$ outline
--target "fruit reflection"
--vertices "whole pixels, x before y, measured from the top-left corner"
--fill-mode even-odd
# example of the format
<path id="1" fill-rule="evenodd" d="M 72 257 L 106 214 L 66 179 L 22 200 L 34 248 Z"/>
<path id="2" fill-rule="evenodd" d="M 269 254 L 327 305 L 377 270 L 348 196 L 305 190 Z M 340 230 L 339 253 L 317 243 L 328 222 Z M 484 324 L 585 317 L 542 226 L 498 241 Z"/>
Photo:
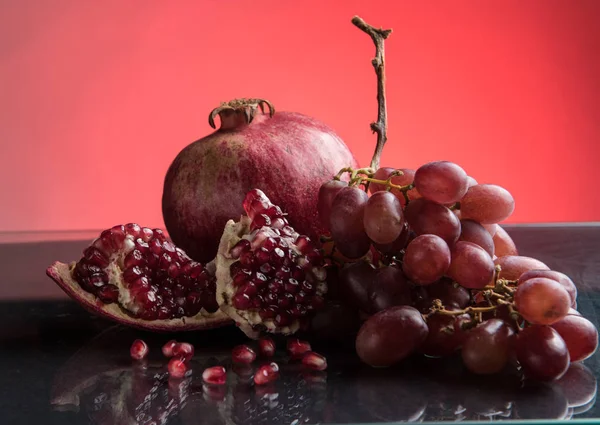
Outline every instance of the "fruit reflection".
<path id="1" fill-rule="evenodd" d="M 312 371 L 305 369 L 300 361 L 291 359 L 285 350 L 285 340 L 277 340 L 278 349 L 273 357 L 259 358 L 250 365 L 231 363 L 231 350 L 241 342 L 228 337 L 210 345 L 206 336 L 198 336 L 195 355 L 190 364 L 193 374 L 183 379 L 170 379 L 166 371 L 167 359 L 162 356 L 161 348 L 168 336 L 143 336 L 150 348 L 150 355 L 144 361 L 132 361 L 129 355 L 130 342 L 139 336 L 133 331 L 114 327 L 93 340 L 70 359 L 57 373 L 50 398 L 54 410 L 75 410 L 83 423 L 102 424 L 206 424 L 335 423 L 406 421 L 442 421 L 528 419 L 569 419 L 588 411 L 596 401 L 597 383 L 593 374 L 583 363 L 574 363 L 560 380 L 547 384 L 523 383 L 517 373 L 507 372 L 489 377 L 470 374 L 457 355 L 441 359 L 432 359 L 415 356 L 385 370 L 371 368 L 360 363 L 358 359 L 348 356 L 346 351 L 316 345 L 315 349 L 327 355 L 328 371 Z M 276 361 L 280 366 L 280 379 L 267 385 L 255 387 L 252 377 L 257 368 L 269 361 Z M 206 385 L 200 376 L 207 367 L 222 365 L 227 369 L 227 385 Z M 222 348 L 206 349 L 216 345 Z"/>

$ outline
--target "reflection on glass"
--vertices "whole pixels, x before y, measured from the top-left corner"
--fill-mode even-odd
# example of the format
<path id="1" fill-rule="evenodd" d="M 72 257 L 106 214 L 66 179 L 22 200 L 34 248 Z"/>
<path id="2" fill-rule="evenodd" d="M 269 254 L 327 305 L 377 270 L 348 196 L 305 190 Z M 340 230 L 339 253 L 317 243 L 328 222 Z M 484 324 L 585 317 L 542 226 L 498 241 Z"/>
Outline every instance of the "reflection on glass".
<path id="1" fill-rule="evenodd" d="M 253 372 L 261 363 L 260 358 L 251 366 L 231 364 L 231 346 L 208 350 L 201 347 L 201 338 L 196 344 L 196 355 L 191 364 L 193 375 L 181 380 L 168 379 L 165 361 L 158 348 L 169 338 L 151 335 L 147 341 L 151 349 L 151 357 L 145 362 L 133 362 L 129 357 L 129 345 L 135 337 L 135 331 L 113 328 L 86 345 L 57 372 L 50 399 L 54 410 L 75 410 L 81 423 L 108 424 L 264 424 L 273 423 L 298 424 L 323 422 L 330 423 L 383 422 L 396 421 L 456 421 L 473 420 L 484 421 L 514 419 L 575 419 L 595 404 L 597 383 L 592 373 L 584 364 L 574 362 L 563 378 L 551 384 L 525 383 L 514 373 L 483 377 L 470 375 L 460 367 L 460 361 L 418 358 L 391 369 L 374 369 L 362 366 L 354 359 L 331 352 L 327 355 L 330 366 L 328 372 L 309 372 L 297 362 L 291 361 L 281 352 L 275 359 L 280 364 L 281 378 L 273 384 L 257 387 L 253 385 Z M 204 368 L 222 364 L 228 371 L 227 386 L 212 386 L 203 384 L 200 377 Z"/>

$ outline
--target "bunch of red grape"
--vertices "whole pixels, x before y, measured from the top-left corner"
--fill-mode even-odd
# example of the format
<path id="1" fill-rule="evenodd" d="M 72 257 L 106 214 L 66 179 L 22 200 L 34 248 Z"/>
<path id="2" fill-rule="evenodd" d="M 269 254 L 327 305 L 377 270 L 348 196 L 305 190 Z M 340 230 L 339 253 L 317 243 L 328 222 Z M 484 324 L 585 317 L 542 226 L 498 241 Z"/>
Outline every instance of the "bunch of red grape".
<path id="1" fill-rule="evenodd" d="M 373 169 L 343 169 L 334 179 L 323 184 L 319 192 L 318 212 L 323 224 L 330 230 L 330 257 L 338 273 L 338 296 L 368 317 L 357 334 L 356 349 L 362 360 L 373 366 L 390 366 L 416 351 L 434 357 L 447 356 L 460 349 L 465 366 L 474 373 L 489 374 L 500 372 L 509 364 L 518 365 L 528 377 L 539 380 L 553 380 L 563 375 L 571 362 L 588 358 L 598 346 L 598 334 L 594 325 L 575 310 L 577 291 L 571 279 L 564 274 L 551 270 L 539 260 L 519 255 L 512 239 L 498 223 L 509 217 L 514 209 L 514 199 L 508 191 L 497 185 L 479 184 L 455 163 L 444 161 L 427 163 L 416 170 L 387 168 Z"/>

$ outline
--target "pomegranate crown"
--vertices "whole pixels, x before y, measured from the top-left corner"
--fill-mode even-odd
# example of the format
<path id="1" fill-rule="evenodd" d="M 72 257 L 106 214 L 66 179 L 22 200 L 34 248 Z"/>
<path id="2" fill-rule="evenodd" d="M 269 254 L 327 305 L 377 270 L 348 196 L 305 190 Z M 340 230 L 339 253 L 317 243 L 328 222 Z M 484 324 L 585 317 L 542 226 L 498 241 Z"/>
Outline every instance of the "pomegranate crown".
<path id="1" fill-rule="evenodd" d="M 253 120 L 259 107 L 263 115 L 265 112 L 265 106 L 267 106 L 269 110 L 269 116 L 271 117 L 275 114 L 275 109 L 272 103 L 267 100 L 258 98 L 241 98 L 237 99 L 234 99 L 228 102 L 224 102 L 219 106 L 211 111 L 209 115 L 209 125 L 214 129 L 216 129 L 214 118 L 219 114 L 222 118 L 234 114 L 244 114 L 245 120 L 247 124 L 250 124 Z"/>

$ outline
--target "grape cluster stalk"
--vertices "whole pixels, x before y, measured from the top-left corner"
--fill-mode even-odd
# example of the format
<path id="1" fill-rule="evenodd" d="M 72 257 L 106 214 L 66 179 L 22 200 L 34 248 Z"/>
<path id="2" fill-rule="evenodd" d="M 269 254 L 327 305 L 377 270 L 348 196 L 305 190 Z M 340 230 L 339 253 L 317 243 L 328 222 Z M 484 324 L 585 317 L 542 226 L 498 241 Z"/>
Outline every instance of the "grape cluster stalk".
<path id="1" fill-rule="evenodd" d="M 322 224 L 328 231 L 323 240 L 331 272 L 337 278 L 338 296 L 343 302 L 359 311 L 365 320 L 356 337 L 356 351 L 364 362 L 376 367 L 388 366 L 418 352 L 430 357 L 441 357 L 459 353 L 466 368 L 475 374 L 495 374 L 511 365 L 517 365 L 527 378 L 544 381 L 556 380 L 566 372 L 570 363 L 586 359 L 594 353 L 598 344 L 598 333 L 594 325 L 577 311 L 577 287 L 569 277 L 534 258 L 519 255 L 514 241 L 499 224 L 511 216 L 515 207 L 514 197 L 505 188 L 494 184 L 480 184 L 459 165 L 449 161 L 432 161 L 416 169 L 379 166 L 381 152 L 386 141 L 386 111 L 383 45 L 392 30 L 375 29 L 356 16 L 352 22 L 373 39 L 377 55 L 372 62 L 378 79 L 378 120 L 370 125 L 377 136 L 377 147 L 369 168 L 344 168 L 319 188 L 318 211 Z"/>

